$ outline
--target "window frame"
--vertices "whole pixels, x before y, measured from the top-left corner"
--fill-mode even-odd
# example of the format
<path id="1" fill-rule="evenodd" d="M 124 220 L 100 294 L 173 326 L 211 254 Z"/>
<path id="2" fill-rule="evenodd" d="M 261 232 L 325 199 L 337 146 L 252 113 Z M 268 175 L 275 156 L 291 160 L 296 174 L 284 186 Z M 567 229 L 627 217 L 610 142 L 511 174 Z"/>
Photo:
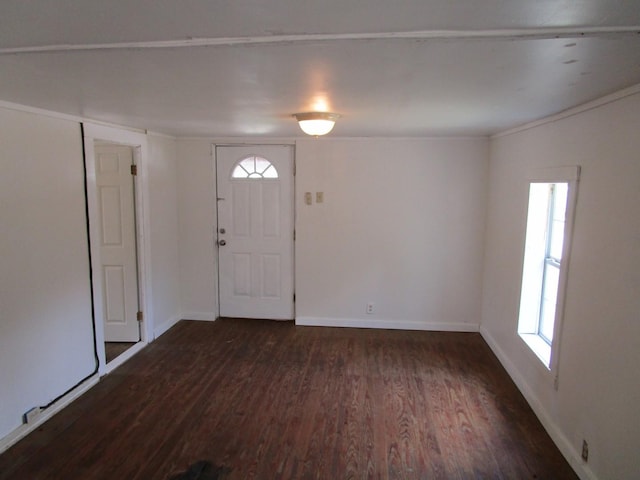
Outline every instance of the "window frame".
<path id="1" fill-rule="evenodd" d="M 230 179 L 234 181 L 257 180 L 279 180 L 279 173 L 275 165 L 268 159 L 260 155 L 254 154 L 250 155 L 247 155 L 238 160 L 233 166 L 230 172 Z M 268 166 L 260 171 L 257 170 L 257 161 L 263 161 L 268 163 Z M 243 165 L 246 161 L 253 162 L 253 170 L 250 171 Z M 245 176 L 235 176 L 236 172 L 239 168 L 248 174 Z M 271 169 L 272 169 L 275 175 L 265 176 L 264 174 Z"/>
<path id="2" fill-rule="evenodd" d="M 537 323 L 536 334 L 546 343 L 551 347 L 554 336 L 554 331 L 551 332 L 551 339 L 546 335 L 544 326 L 546 317 L 544 313 L 546 287 L 548 286 L 549 271 L 553 268 L 557 270 L 558 283 L 555 294 L 556 297 L 555 302 L 557 311 L 557 298 L 559 291 L 559 284 L 560 272 L 563 261 L 562 252 L 560 252 L 560 258 L 553 256 L 553 243 L 557 231 L 555 225 L 555 212 L 558 200 L 558 184 L 567 184 L 568 191 L 568 182 L 543 183 L 550 186 L 548 195 L 547 220 L 544 256 L 542 260 L 542 272 L 540 302 L 537 318 Z M 566 216 L 568 204 L 568 198 L 565 194 L 565 204 L 563 224 L 563 250 L 564 248 L 564 228 L 566 225 Z M 554 314 L 554 327 L 557 314 Z"/>
<path id="3" fill-rule="evenodd" d="M 567 283 L 569 268 L 580 171 L 580 166 L 569 166 L 534 169 L 528 172 L 526 179 L 526 189 L 527 199 L 525 203 L 526 207 L 524 218 L 525 222 L 522 256 L 521 284 L 517 322 L 517 334 L 545 368 L 554 377 L 554 387 L 558 388 L 558 368 Z M 529 204 L 532 184 L 566 183 L 568 187 L 561 260 L 559 266 L 559 273 L 552 341 L 540 334 L 540 310 L 542 306 L 544 287 L 544 273 L 532 274 L 528 265 L 527 239 L 530 211 Z M 546 270 L 551 238 L 546 238 L 542 270 Z M 552 205 L 549 205 L 546 221 L 553 222 Z M 529 307 L 537 301 L 538 305 L 537 315 L 532 314 Z M 535 329 L 532 328 L 535 316 Z M 537 275 L 540 280 L 531 277 Z"/>

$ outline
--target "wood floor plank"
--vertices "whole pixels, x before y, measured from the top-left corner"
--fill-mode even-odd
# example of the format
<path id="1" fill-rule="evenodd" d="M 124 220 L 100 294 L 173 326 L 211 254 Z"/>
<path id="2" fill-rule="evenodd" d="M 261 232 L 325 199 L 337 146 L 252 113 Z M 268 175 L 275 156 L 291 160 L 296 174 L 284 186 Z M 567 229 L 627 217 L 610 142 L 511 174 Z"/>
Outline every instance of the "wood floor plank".
<path id="1" fill-rule="evenodd" d="M 102 380 L 99 384 L 0 457 L 0 480 L 113 479 L 166 480 L 202 459 L 228 468 L 224 479 L 453 479 L 578 479 L 540 424 L 526 402 L 479 334 L 296 327 L 292 323 L 222 318 L 214 323 L 183 321 Z"/>

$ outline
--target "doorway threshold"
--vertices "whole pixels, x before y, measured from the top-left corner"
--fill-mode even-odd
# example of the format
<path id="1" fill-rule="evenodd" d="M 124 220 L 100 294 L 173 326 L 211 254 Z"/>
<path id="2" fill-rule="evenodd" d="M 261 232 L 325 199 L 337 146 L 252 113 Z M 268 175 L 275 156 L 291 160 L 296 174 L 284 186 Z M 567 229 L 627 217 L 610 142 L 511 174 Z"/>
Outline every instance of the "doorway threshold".
<path id="1" fill-rule="evenodd" d="M 147 345 L 147 342 L 139 341 L 121 354 L 105 365 L 104 372 L 103 370 L 102 375 L 106 375 L 115 369 L 120 366 L 139 352 Z"/>

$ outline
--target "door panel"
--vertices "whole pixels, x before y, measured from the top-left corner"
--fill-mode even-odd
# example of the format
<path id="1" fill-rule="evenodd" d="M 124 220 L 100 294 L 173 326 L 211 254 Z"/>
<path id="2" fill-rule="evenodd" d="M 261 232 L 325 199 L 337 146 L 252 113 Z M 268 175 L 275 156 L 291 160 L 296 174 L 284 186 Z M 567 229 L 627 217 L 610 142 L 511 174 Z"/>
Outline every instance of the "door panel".
<path id="1" fill-rule="evenodd" d="M 100 200 L 99 205 L 102 223 L 102 241 L 101 246 L 107 246 L 122 247 L 122 217 L 121 192 L 119 186 L 98 186 Z"/>
<path id="2" fill-rule="evenodd" d="M 124 268 L 121 266 L 103 266 L 104 278 L 103 280 L 105 288 L 105 303 L 106 309 L 105 316 L 107 324 L 124 324 L 126 321 L 126 316 L 125 305 L 126 301 Z"/>
<path id="3" fill-rule="evenodd" d="M 235 184 L 232 188 L 232 201 L 230 207 L 232 211 L 231 214 L 231 222 L 233 226 L 232 232 L 235 238 L 246 238 L 250 236 L 251 232 L 251 212 L 250 208 L 251 202 L 250 198 L 251 194 L 250 185 L 246 183 L 244 184 Z"/>
<path id="4" fill-rule="evenodd" d="M 279 279 L 281 275 L 281 271 L 280 270 L 282 263 L 280 255 L 271 255 L 267 254 L 261 257 L 262 276 L 263 274 L 262 283 L 263 288 L 262 295 L 265 298 L 280 298 L 281 296 Z"/>
<path id="5" fill-rule="evenodd" d="M 251 258 L 250 254 L 232 253 L 233 268 L 233 282 L 234 286 L 233 291 L 233 296 L 237 298 L 243 296 L 250 297 L 251 289 Z"/>
<path id="6" fill-rule="evenodd" d="M 96 185 L 98 200 L 98 210 L 100 230 L 100 250 L 103 298 L 103 317 L 105 342 L 136 342 L 140 340 L 139 325 L 137 320 L 138 298 L 134 188 L 131 166 L 133 162 L 133 152 L 131 147 L 114 145 L 101 145 L 95 147 L 96 175 Z"/>
<path id="7" fill-rule="evenodd" d="M 217 185 L 218 189 L 218 218 L 220 315 L 228 317 L 286 319 L 293 319 L 294 314 L 293 299 L 293 149 L 289 146 L 222 146 L 216 148 Z"/>
<path id="8" fill-rule="evenodd" d="M 280 235 L 280 189 L 278 184 L 267 184 L 262 187 L 262 202 L 263 212 L 262 235 L 266 238 L 278 238 Z"/>

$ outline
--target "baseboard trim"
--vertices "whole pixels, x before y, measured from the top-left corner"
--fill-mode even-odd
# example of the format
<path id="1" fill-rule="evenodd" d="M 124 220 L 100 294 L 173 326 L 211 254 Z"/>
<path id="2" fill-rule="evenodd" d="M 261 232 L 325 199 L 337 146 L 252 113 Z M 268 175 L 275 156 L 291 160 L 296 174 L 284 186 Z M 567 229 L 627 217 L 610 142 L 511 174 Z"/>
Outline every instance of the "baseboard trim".
<path id="1" fill-rule="evenodd" d="M 209 321 L 215 321 L 218 317 L 217 313 L 207 312 L 186 312 L 182 314 L 181 319 L 186 320 Z"/>
<path id="2" fill-rule="evenodd" d="M 428 331 L 476 332 L 479 332 L 479 325 L 474 323 L 465 323 L 459 322 L 455 323 L 441 322 L 424 322 L 407 320 L 377 319 L 342 318 L 324 317 L 306 317 L 302 316 L 295 319 L 295 324 L 301 326 L 343 327 L 352 328 L 391 329 L 405 330 Z"/>
<path id="3" fill-rule="evenodd" d="M 6 436 L 0 439 L 0 454 L 5 451 L 44 423 L 75 400 L 85 393 L 99 382 L 99 375 L 96 374 L 83 382 L 73 390 L 53 404 L 41 413 L 33 423 L 21 425 Z"/>
<path id="4" fill-rule="evenodd" d="M 537 417 L 560 451 L 569 463 L 581 480 L 598 480 L 597 476 L 581 458 L 579 452 L 577 452 L 539 400 L 533 389 L 528 384 L 515 366 L 493 338 L 486 328 L 480 327 L 479 331 L 484 339 L 514 382 L 527 401 Z"/>
<path id="5" fill-rule="evenodd" d="M 166 320 L 166 321 L 156 327 L 154 333 L 154 339 L 157 338 L 163 334 L 176 324 L 181 318 L 181 316 L 176 316 Z"/>

